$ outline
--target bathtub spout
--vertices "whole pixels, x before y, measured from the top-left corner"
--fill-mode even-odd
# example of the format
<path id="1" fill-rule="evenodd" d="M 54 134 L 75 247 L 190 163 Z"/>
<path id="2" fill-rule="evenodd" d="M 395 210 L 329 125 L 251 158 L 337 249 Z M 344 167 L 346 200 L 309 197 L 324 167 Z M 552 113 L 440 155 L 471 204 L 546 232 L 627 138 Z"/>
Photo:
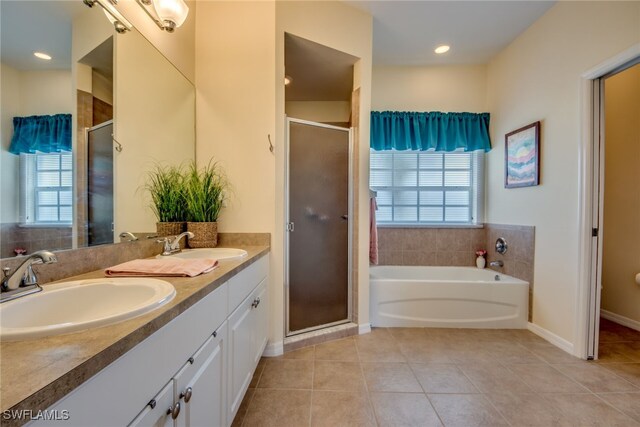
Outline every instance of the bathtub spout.
<path id="1" fill-rule="evenodd" d="M 490 267 L 503 267 L 504 265 L 503 261 L 501 260 L 496 260 L 498 261 L 493 261 L 489 263 Z"/>

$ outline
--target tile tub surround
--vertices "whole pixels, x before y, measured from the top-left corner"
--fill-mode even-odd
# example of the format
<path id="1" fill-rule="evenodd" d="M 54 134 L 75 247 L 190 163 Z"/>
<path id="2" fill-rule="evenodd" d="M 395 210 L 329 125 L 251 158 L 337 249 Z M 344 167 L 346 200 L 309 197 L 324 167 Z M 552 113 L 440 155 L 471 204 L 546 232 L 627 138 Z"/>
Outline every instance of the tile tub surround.
<path id="1" fill-rule="evenodd" d="M 162 252 L 162 245 L 156 242 L 157 238 L 142 239 L 140 232 L 138 241 L 82 248 L 70 250 L 54 251 L 58 259 L 57 263 L 45 265 L 33 265 L 41 285 L 51 282 L 105 268 L 135 259 L 152 257 Z M 220 242 L 219 247 L 257 246 L 270 246 L 270 233 L 219 233 Z M 23 258 L 17 257 L 0 259 L 0 268 L 9 267 L 12 271 L 22 262 Z"/>
<path id="2" fill-rule="evenodd" d="M 527 330 L 491 330 L 416 328 L 374 328 L 372 333 L 323 343 L 289 352 L 277 358 L 262 359 L 232 426 L 325 426 L 348 425 L 377 426 L 401 425 L 410 426 L 587 426 L 615 425 L 634 426 L 640 424 L 640 363 L 627 363 L 627 369 L 608 369 L 617 363 L 601 364 L 581 360 L 566 354 L 563 359 L 555 358 L 557 349 Z"/>
<path id="3" fill-rule="evenodd" d="M 379 265 L 434 266 L 475 266 L 475 251 L 481 249 L 487 250 L 487 269 L 490 261 L 499 260 L 504 261 L 504 268 L 496 270 L 530 283 L 529 292 L 529 321 L 531 321 L 534 285 L 535 227 L 529 226 L 494 224 L 484 224 L 483 228 L 402 228 L 378 227 L 379 243 Z M 505 255 L 498 254 L 495 250 L 495 242 L 498 237 L 505 237 L 509 248 Z"/>
<path id="4" fill-rule="evenodd" d="M 0 342 L 0 351 L 2 355 L 0 362 L 0 411 L 26 409 L 37 411 L 47 408 L 197 302 L 220 286 L 230 278 L 269 252 L 269 246 L 245 246 L 249 256 L 241 260 L 222 261 L 217 269 L 210 273 L 192 278 L 161 278 L 175 285 L 177 295 L 171 302 L 159 309 L 139 317 L 112 325 L 69 334 L 16 342 Z M 83 279 L 103 277 L 103 271 L 99 270 L 69 279 Z M 19 421 L 3 421 L 2 426 L 20 425 Z"/>

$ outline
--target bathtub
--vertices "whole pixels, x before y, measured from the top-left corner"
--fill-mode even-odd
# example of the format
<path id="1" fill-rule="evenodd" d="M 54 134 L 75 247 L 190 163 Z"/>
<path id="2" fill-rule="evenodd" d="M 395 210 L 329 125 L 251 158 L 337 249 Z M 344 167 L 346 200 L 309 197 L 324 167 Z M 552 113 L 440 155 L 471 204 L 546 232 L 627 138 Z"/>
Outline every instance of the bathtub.
<path id="1" fill-rule="evenodd" d="M 371 266 L 370 271 L 371 325 L 379 327 L 434 327 L 457 328 L 527 328 L 529 283 L 525 281 L 487 269 L 480 269 L 473 267 L 424 267 L 402 266 Z"/>

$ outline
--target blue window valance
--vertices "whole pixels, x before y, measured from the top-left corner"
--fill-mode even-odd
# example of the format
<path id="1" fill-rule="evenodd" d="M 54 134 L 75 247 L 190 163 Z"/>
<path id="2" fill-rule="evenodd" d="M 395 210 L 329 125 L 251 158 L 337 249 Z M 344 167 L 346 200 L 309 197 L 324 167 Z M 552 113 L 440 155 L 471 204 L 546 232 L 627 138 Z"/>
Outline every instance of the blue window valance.
<path id="1" fill-rule="evenodd" d="M 417 150 L 421 151 L 432 150 L 442 152 L 483 150 L 487 153 L 491 148 L 489 129 L 490 113 L 482 113 L 404 112 L 386 111 L 382 112 L 371 111 L 371 127 L 370 144 L 371 148 L 377 151 L 390 150 Z"/>
<path id="2" fill-rule="evenodd" d="M 45 153 L 52 153 L 66 151 L 71 151 L 71 128 L 72 118 L 71 114 L 57 114 L 55 115 L 45 115 L 39 116 L 17 117 L 13 118 L 14 131 L 9 150 L 9 152 L 15 154 L 40 152 Z"/>

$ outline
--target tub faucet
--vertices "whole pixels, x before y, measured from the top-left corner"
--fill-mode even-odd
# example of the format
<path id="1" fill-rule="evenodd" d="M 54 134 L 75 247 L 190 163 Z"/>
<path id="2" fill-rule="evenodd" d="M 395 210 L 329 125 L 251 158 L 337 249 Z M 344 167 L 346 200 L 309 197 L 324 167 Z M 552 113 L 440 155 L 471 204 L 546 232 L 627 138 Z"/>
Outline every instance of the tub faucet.
<path id="1" fill-rule="evenodd" d="M 504 266 L 504 264 L 502 260 L 496 260 L 498 261 L 493 261 L 489 263 L 490 267 L 500 267 L 500 268 Z"/>
<path id="2" fill-rule="evenodd" d="M 161 255 L 166 256 L 172 255 L 181 251 L 180 244 L 180 240 L 184 237 L 193 238 L 195 235 L 191 232 L 186 231 L 182 233 L 174 238 L 172 242 L 167 236 L 162 240 L 158 240 L 159 243 L 163 243 L 164 246 Z"/>
<path id="3" fill-rule="evenodd" d="M 2 279 L 0 286 L 0 302 L 8 301 L 22 296 L 41 291 L 42 289 L 38 284 L 38 279 L 36 273 L 32 270 L 32 265 L 36 263 L 48 264 L 57 262 L 57 258 L 52 252 L 43 250 L 29 255 L 13 273 L 9 274 L 10 268 L 3 268 L 4 277 Z"/>

